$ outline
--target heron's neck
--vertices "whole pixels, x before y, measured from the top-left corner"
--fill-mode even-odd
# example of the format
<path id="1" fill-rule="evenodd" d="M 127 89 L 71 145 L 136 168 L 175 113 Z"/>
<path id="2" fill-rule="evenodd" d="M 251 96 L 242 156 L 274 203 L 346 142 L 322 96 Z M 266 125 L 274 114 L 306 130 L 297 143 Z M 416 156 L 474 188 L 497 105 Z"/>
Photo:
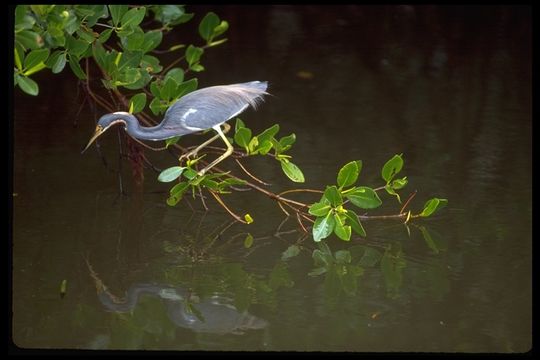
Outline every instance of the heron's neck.
<path id="1" fill-rule="evenodd" d="M 173 137 L 163 129 L 161 124 L 151 127 L 144 127 L 139 124 L 139 122 L 135 116 L 131 114 L 123 112 L 119 112 L 115 113 L 116 117 L 124 121 L 126 125 L 126 130 L 130 136 L 138 139 L 145 140 L 151 140 L 156 141 L 163 140 Z"/>

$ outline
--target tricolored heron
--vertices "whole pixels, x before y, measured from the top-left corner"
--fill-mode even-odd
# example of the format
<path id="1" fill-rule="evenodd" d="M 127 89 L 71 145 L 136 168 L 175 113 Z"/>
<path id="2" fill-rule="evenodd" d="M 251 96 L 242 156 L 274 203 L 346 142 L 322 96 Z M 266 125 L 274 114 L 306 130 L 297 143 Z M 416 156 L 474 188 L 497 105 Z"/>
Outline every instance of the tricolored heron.
<path id="1" fill-rule="evenodd" d="M 159 141 L 213 128 L 218 134 L 188 153 L 183 155 L 180 159 L 194 155 L 201 149 L 219 137 L 225 142 L 227 149 L 224 153 L 207 166 L 198 172 L 199 177 L 230 155 L 233 151 L 233 147 L 224 135 L 231 127 L 225 122 L 241 113 L 251 105 L 254 109 L 267 93 L 267 81 L 253 81 L 244 83 L 215 86 L 199 89 L 184 96 L 174 103 L 166 112 L 163 120 L 159 125 L 152 127 L 142 127 L 135 116 L 126 112 L 117 112 L 104 115 L 99 120 L 95 132 L 82 152 L 86 150 L 96 139 L 113 125 L 118 124 L 123 124 L 126 131 L 131 137 L 142 140 Z M 223 123 L 225 130 L 220 129 Z"/>

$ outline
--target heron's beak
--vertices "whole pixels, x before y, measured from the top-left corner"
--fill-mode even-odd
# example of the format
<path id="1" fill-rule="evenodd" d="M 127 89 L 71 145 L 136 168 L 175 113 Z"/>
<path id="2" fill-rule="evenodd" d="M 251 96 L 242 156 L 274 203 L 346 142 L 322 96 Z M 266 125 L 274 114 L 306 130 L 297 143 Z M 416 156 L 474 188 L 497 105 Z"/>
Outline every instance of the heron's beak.
<path id="1" fill-rule="evenodd" d="M 81 154 L 88 149 L 93 142 L 102 134 L 103 134 L 104 130 L 102 126 L 98 125 L 95 130 L 94 134 L 93 135 L 86 146 L 81 152 Z"/>

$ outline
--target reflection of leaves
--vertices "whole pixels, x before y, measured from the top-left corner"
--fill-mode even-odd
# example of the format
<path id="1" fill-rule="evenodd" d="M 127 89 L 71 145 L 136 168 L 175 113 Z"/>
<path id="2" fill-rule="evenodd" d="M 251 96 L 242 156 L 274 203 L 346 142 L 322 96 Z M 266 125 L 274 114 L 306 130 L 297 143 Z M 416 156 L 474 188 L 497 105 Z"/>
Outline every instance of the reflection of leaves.
<path id="1" fill-rule="evenodd" d="M 127 314 L 115 313 L 111 318 L 110 328 L 111 330 L 111 343 L 108 345 L 112 348 L 129 348 L 136 349 L 141 347 L 141 344 L 147 343 L 146 339 L 154 341 L 162 339 L 170 340 L 174 338 L 175 330 L 175 326 L 168 318 L 165 308 L 160 300 L 151 296 L 141 296 L 137 305 L 131 314 Z"/>
<path id="2" fill-rule="evenodd" d="M 272 271 L 269 278 L 269 285 L 271 289 L 276 290 L 282 286 L 290 288 L 294 285 L 294 281 L 292 280 L 289 272 L 287 263 L 281 261 L 277 262 Z"/>
<path id="3" fill-rule="evenodd" d="M 368 246 L 362 245 L 357 245 L 349 248 L 352 258 L 352 262 L 365 267 L 372 267 L 378 263 L 383 255 L 376 249 Z"/>
<path id="4" fill-rule="evenodd" d="M 300 249 L 298 245 L 291 245 L 282 253 L 281 260 L 284 261 L 296 256 L 300 253 Z"/>
<path id="5" fill-rule="evenodd" d="M 381 270 L 384 276 L 388 295 L 393 298 L 397 297 L 399 293 L 399 290 L 402 284 L 402 271 L 406 266 L 406 261 L 403 257 L 400 243 L 394 243 L 387 248 L 381 260 Z"/>
<path id="6" fill-rule="evenodd" d="M 430 233 L 425 226 L 417 226 L 421 232 L 424 239 L 429 248 L 433 250 L 435 254 L 437 254 L 441 251 L 445 251 L 447 248 L 447 246 L 440 235 L 435 233 Z"/>

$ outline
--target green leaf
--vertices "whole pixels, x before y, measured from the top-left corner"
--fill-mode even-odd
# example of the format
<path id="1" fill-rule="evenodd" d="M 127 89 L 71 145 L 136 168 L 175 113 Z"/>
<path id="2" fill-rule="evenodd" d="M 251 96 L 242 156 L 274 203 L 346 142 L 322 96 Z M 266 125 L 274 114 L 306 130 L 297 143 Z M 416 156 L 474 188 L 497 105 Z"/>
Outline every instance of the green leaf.
<path id="1" fill-rule="evenodd" d="M 161 98 L 155 97 L 151 102 L 149 106 L 150 109 L 154 115 L 157 115 L 164 111 L 167 107 L 163 105 L 160 99 Z"/>
<path id="2" fill-rule="evenodd" d="M 400 155 L 396 155 L 386 162 L 382 169 L 382 178 L 388 183 L 393 179 L 396 174 L 400 172 L 403 166 L 403 163 L 402 154 Z"/>
<path id="3" fill-rule="evenodd" d="M 357 187 L 343 195 L 349 200 L 356 206 L 365 209 L 370 209 L 379 207 L 382 203 L 382 202 L 377 194 L 372 188 L 366 187 Z"/>
<path id="4" fill-rule="evenodd" d="M 192 45 L 189 45 L 185 52 L 186 60 L 188 63 L 189 67 L 190 67 L 198 62 L 204 51 L 202 48 L 196 47 Z"/>
<path id="5" fill-rule="evenodd" d="M 250 214 L 248 213 L 244 215 L 244 219 L 248 225 L 249 224 L 250 224 L 254 222 L 254 221 Z"/>
<path id="6" fill-rule="evenodd" d="M 62 71 L 65 66 L 67 61 L 66 57 L 66 53 L 62 51 L 55 51 L 48 59 L 46 63 L 48 67 L 50 67 L 51 68 L 53 73 L 58 73 Z"/>
<path id="7" fill-rule="evenodd" d="M 177 87 L 176 97 L 179 98 L 197 89 L 198 83 L 198 82 L 197 78 L 193 78 L 180 84 L 178 88 Z"/>
<path id="8" fill-rule="evenodd" d="M 248 146 L 250 139 L 251 141 L 252 133 L 250 129 L 245 127 L 240 127 L 236 132 L 234 136 L 234 139 L 236 143 L 240 146 L 244 148 L 248 151 Z"/>
<path id="9" fill-rule="evenodd" d="M 425 203 L 423 211 L 420 214 L 420 216 L 425 217 L 427 217 L 431 215 L 440 209 L 447 205 L 448 201 L 449 200 L 445 199 L 434 198 L 429 200 Z"/>
<path id="10" fill-rule="evenodd" d="M 281 260 L 284 261 L 296 256 L 300 253 L 300 247 L 297 245 L 291 245 L 282 253 Z"/>
<path id="11" fill-rule="evenodd" d="M 299 167 L 294 164 L 286 159 L 280 159 L 281 166 L 283 171 L 289 179 L 293 181 L 294 182 L 303 183 L 305 180 L 304 176 L 302 172 Z"/>
<path id="12" fill-rule="evenodd" d="M 250 141 L 248 145 L 248 152 L 249 154 L 253 154 L 256 153 L 255 149 L 256 149 L 259 143 L 258 141 L 258 137 L 256 136 L 254 136 Z"/>
<path id="13" fill-rule="evenodd" d="M 17 48 L 16 46 L 14 49 L 14 55 L 15 63 L 17 67 L 18 70 L 21 71 L 23 70 L 21 57 Z M 24 53 L 20 54 L 23 56 L 24 56 Z"/>
<path id="14" fill-rule="evenodd" d="M 150 82 L 151 78 L 147 71 L 142 69 L 135 69 L 137 73 L 135 80 L 136 78 L 136 80 L 128 84 L 122 85 L 126 88 L 132 90 L 138 90 L 144 88 Z"/>
<path id="15" fill-rule="evenodd" d="M 133 51 L 140 50 L 144 41 L 144 34 L 143 32 L 140 28 L 135 30 L 129 35 L 121 38 L 121 43 L 124 49 L 127 50 Z"/>
<path id="16" fill-rule="evenodd" d="M 205 67 L 200 64 L 194 64 L 190 66 L 190 70 L 194 71 L 195 72 L 199 72 L 204 71 Z"/>
<path id="17" fill-rule="evenodd" d="M 397 190 L 401 189 L 406 186 L 408 182 L 407 177 L 404 177 L 400 179 L 396 179 L 392 181 L 391 186 L 394 190 Z"/>
<path id="18" fill-rule="evenodd" d="M 23 73 L 23 75 L 28 76 L 29 76 L 45 68 L 47 68 L 46 67 L 45 63 L 42 62 L 37 65 L 29 69 Z"/>
<path id="19" fill-rule="evenodd" d="M 155 19 L 161 22 L 166 25 L 176 25 L 188 21 L 192 18 L 194 14 L 186 14 L 182 5 L 161 5 L 152 7 L 152 9 L 155 13 Z"/>
<path id="20" fill-rule="evenodd" d="M 351 226 L 347 225 L 345 225 L 338 214 L 334 214 L 335 226 L 334 231 L 337 236 L 341 239 L 347 241 L 349 241 L 351 236 Z M 349 261 L 350 263 L 350 258 Z"/>
<path id="21" fill-rule="evenodd" d="M 261 143 L 258 145 L 257 150 L 261 155 L 266 155 L 271 149 L 273 146 L 272 142 L 270 141 L 266 141 Z"/>
<path id="22" fill-rule="evenodd" d="M 399 203 L 401 203 L 401 200 L 399 194 L 395 192 L 396 191 L 392 188 L 391 184 L 386 184 L 384 188 L 387 193 L 393 196 L 397 196 L 396 197 Z"/>
<path id="23" fill-rule="evenodd" d="M 105 43 L 110 37 L 112 33 L 113 29 L 107 29 L 103 31 L 102 31 L 99 36 L 98 38 L 98 42 L 103 43 Z"/>
<path id="24" fill-rule="evenodd" d="M 118 26 L 119 23 L 123 16 L 128 10 L 128 6 L 126 5 L 109 5 L 109 8 L 110 14 L 112 18 L 114 26 Z"/>
<path id="25" fill-rule="evenodd" d="M 245 125 L 243 121 L 239 118 L 236 119 L 235 128 L 235 132 L 239 131 L 237 130 L 244 127 L 245 127 Z"/>
<path id="26" fill-rule="evenodd" d="M 73 36 L 67 35 L 66 36 L 66 48 L 70 54 L 80 57 L 87 49 L 89 45 L 86 41 L 74 38 Z"/>
<path id="27" fill-rule="evenodd" d="M 169 70 L 165 76 L 164 80 L 167 81 L 168 78 L 173 78 L 178 84 L 182 84 L 180 83 L 184 82 L 184 70 L 180 68 L 171 68 L 173 69 Z"/>
<path id="28" fill-rule="evenodd" d="M 332 185 L 334 186 L 327 186 L 325 190 L 323 195 L 330 203 L 333 207 L 336 207 L 342 204 L 343 202 L 342 196 L 336 186 Z"/>
<path id="29" fill-rule="evenodd" d="M 20 43 L 25 49 L 37 49 L 43 46 L 44 42 L 42 37 L 38 33 L 31 31 L 27 30 L 23 30 L 15 34 L 15 38 L 16 42 Z"/>
<path id="30" fill-rule="evenodd" d="M 30 95 L 34 96 L 38 95 L 39 91 L 39 88 L 37 83 L 33 80 L 28 77 L 20 75 L 19 75 L 17 79 L 17 82 L 20 88 L 26 93 Z"/>
<path id="31" fill-rule="evenodd" d="M 163 69 L 159 62 L 159 59 L 153 56 L 149 55 L 144 55 L 142 59 L 140 64 L 141 68 L 145 69 L 148 73 L 156 73 L 161 72 L 162 68 Z"/>
<path id="32" fill-rule="evenodd" d="M 257 136 L 260 144 L 261 143 L 268 141 L 278 133 L 280 128 L 278 124 L 276 124 L 269 128 L 268 128 L 262 132 Z"/>
<path id="33" fill-rule="evenodd" d="M 349 209 L 346 213 L 344 213 L 345 217 L 349 220 L 349 223 L 354 231 L 361 236 L 365 237 L 366 233 L 361 223 L 358 218 L 358 215 L 353 211 Z"/>
<path id="34" fill-rule="evenodd" d="M 76 31 L 77 35 L 79 35 L 79 38 L 85 41 L 90 44 L 94 42 L 94 37 L 93 33 L 88 31 L 88 30 L 82 28 Z"/>
<path id="35" fill-rule="evenodd" d="M 173 78 L 168 78 L 165 82 L 163 87 L 161 88 L 160 93 L 160 97 L 165 100 L 169 101 L 174 98 L 177 92 L 178 84 Z"/>
<path id="36" fill-rule="evenodd" d="M 213 28 L 213 35 L 212 37 L 214 38 L 222 34 L 228 30 L 229 26 L 228 22 L 224 20 L 220 22 L 220 24 Z M 214 44 L 216 43 L 211 43 Z"/>
<path id="37" fill-rule="evenodd" d="M 79 64 L 79 59 L 76 57 L 70 54 L 68 59 L 70 67 L 74 73 L 78 78 L 82 80 L 86 80 L 86 75 L 81 68 Z"/>
<path id="38" fill-rule="evenodd" d="M 28 54 L 24 60 L 24 68 L 28 70 L 40 64 L 45 62 L 49 56 L 51 50 L 47 49 L 40 49 L 38 50 L 33 50 Z"/>
<path id="39" fill-rule="evenodd" d="M 218 16 L 213 12 L 209 12 L 201 21 L 199 25 L 199 33 L 202 38 L 208 42 L 210 42 L 213 37 L 214 33 L 214 29 L 220 24 L 220 20 Z"/>
<path id="40" fill-rule="evenodd" d="M 166 149 L 167 148 L 172 145 L 176 144 L 179 140 L 181 136 L 177 136 L 165 140 L 166 145 Z"/>
<path id="41" fill-rule="evenodd" d="M 171 196 L 177 197 L 181 197 L 189 187 L 190 184 L 187 182 L 180 182 L 171 188 L 169 192 Z"/>
<path id="42" fill-rule="evenodd" d="M 24 18 L 27 14 L 28 6 L 26 5 L 17 5 L 15 9 L 15 22 L 16 24 L 20 23 L 24 21 Z"/>
<path id="43" fill-rule="evenodd" d="M 357 161 L 352 161 L 343 166 L 339 171 L 337 179 L 337 184 L 340 188 L 346 187 L 352 185 L 357 181 L 362 165 L 361 159 Z"/>
<path id="44" fill-rule="evenodd" d="M 163 32 L 156 30 L 151 30 L 153 31 L 149 31 L 144 34 L 144 40 L 142 45 L 141 48 L 145 53 L 150 51 L 154 49 L 161 44 L 163 36 Z"/>
<path id="45" fill-rule="evenodd" d="M 279 140 L 279 144 L 281 145 L 281 149 L 282 148 L 280 152 L 286 151 L 288 149 L 295 143 L 296 139 L 296 137 L 294 133 L 290 134 L 290 135 L 283 137 Z"/>
<path id="46" fill-rule="evenodd" d="M 226 39 L 221 39 L 217 41 L 213 41 L 210 43 L 206 45 L 209 47 L 211 47 L 219 45 L 226 42 L 228 39 L 224 38 Z"/>
<path id="47" fill-rule="evenodd" d="M 144 18 L 146 12 L 146 8 L 144 7 L 141 7 L 137 8 L 133 8 L 128 11 L 122 16 L 121 21 L 121 26 L 124 27 L 135 27 L 139 25 L 142 21 Z"/>
<path id="48" fill-rule="evenodd" d="M 133 104 L 133 112 L 134 114 L 142 111 L 146 105 L 147 97 L 146 93 L 143 92 L 135 95 L 131 98 L 130 103 Z"/>
<path id="49" fill-rule="evenodd" d="M 327 237 L 333 232 L 335 225 L 335 221 L 332 212 L 329 212 L 326 216 L 322 217 L 318 217 L 315 221 L 312 231 L 314 241 L 318 242 Z"/>
<path id="50" fill-rule="evenodd" d="M 331 206 L 326 203 L 318 202 L 311 205 L 308 210 L 309 214 L 319 217 L 322 216 L 326 216 L 331 209 Z"/>
<path id="51" fill-rule="evenodd" d="M 174 166 L 164 170 L 160 173 L 158 177 L 158 181 L 163 182 L 170 182 L 175 180 L 180 177 L 182 173 L 182 172 L 187 168 L 178 166 Z"/>

